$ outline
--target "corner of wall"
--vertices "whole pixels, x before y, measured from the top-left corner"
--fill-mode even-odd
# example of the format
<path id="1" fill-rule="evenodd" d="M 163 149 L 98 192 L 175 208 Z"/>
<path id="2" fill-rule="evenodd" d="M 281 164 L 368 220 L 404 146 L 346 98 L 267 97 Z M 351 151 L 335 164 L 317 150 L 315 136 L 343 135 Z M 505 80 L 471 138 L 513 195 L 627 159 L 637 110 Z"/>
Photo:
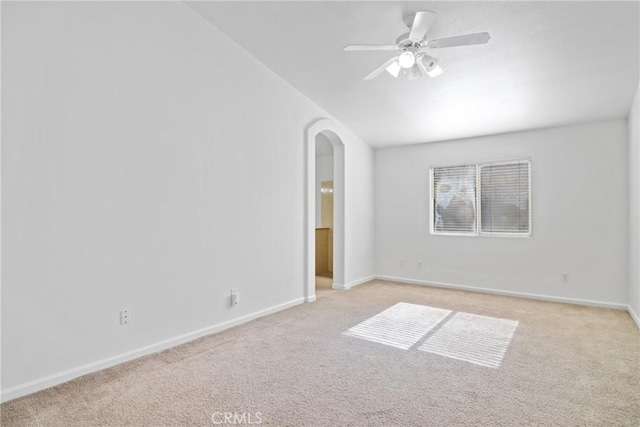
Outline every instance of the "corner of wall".
<path id="1" fill-rule="evenodd" d="M 639 139 L 640 127 L 639 123 L 640 107 L 640 83 L 637 88 L 627 121 L 628 125 L 628 157 L 629 161 L 628 168 L 628 234 L 629 238 L 628 247 L 628 301 L 630 314 L 640 329 L 640 322 L 639 318 L 640 308 L 640 197 L 640 144 Z"/>

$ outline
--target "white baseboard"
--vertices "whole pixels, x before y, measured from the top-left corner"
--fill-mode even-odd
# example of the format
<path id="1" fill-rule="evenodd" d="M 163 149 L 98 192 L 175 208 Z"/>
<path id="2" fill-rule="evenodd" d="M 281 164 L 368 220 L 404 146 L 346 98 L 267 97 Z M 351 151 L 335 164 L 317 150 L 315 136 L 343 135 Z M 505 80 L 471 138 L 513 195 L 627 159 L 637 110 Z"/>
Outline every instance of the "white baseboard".
<path id="1" fill-rule="evenodd" d="M 632 318 L 636 324 L 636 325 L 640 330 L 640 316 L 636 313 L 634 311 L 630 305 L 628 307 L 627 305 L 627 310 Z"/>
<path id="2" fill-rule="evenodd" d="M 337 290 L 348 290 L 354 287 L 359 285 L 376 279 L 376 278 L 375 274 L 370 276 L 366 277 L 359 279 L 358 279 L 347 284 L 335 284 L 335 282 L 332 286 L 332 289 Z"/>
<path id="3" fill-rule="evenodd" d="M 491 294 L 524 298 L 554 302 L 566 303 L 598 307 L 611 308 L 623 310 L 627 310 L 629 307 L 625 304 L 588 300 L 564 297 L 560 297 L 537 294 L 501 290 L 486 288 L 429 281 L 387 276 L 376 276 L 376 279 L 395 282 L 428 286 L 434 287 L 445 288 Z"/>
<path id="4" fill-rule="evenodd" d="M 368 282 L 376 279 L 376 276 L 374 275 L 370 275 L 372 276 L 365 277 L 349 283 L 349 287 L 352 288 L 357 286 Z"/>
<path id="5" fill-rule="evenodd" d="M 74 368 L 45 377 L 14 386 L 1 391 L 1 403 L 20 397 L 72 380 L 83 375 L 95 372 L 144 356 L 164 350 L 199 338 L 208 335 L 219 332 L 264 316 L 278 312 L 304 302 L 306 298 L 299 298 L 224 322 L 184 334 L 127 352 Z"/>
<path id="6" fill-rule="evenodd" d="M 316 301 L 316 295 L 314 294 L 315 295 L 311 295 L 304 298 L 304 302 L 307 303 L 313 302 Z"/>

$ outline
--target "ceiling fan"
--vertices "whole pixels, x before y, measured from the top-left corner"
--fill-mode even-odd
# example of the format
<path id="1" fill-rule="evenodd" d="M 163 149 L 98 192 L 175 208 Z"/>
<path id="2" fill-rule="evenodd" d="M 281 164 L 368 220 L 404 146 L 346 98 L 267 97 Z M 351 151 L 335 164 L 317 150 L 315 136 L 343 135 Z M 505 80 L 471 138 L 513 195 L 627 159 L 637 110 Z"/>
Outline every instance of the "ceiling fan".
<path id="1" fill-rule="evenodd" d="M 395 45 L 350 45 L 345 47 L 344 51 L 403 51 L 400 55 L 393 57 L 366 75 L 363 79 L 368 80 L 377 76 L 386 69 L 394 78 L 403 77 L 409 79 L 415 79 L 425 76 L 435 77 L 444 72 L 438 63 L 438 59 L 427 54 L 424 50 L 451 47 L 484 44 L 490 40 L 490 34 L 486 32 L 457 36 L 432 40 L 427 40 L 426 35 L 436 16 L 436 12 L 426 11 L 420 11 L 413 15 L 407 16 L 403 20 L 411 32 L 401 35 L 397 40 Z"/>

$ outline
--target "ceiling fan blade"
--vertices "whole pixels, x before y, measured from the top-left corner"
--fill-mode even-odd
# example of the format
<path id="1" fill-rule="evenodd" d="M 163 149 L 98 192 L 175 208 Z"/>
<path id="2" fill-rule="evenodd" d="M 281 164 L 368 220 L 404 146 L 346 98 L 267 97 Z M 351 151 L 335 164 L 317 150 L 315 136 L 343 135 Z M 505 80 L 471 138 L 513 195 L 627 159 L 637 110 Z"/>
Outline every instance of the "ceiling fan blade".
<path id="1" fill-rule="evenodd" d="M 428 48 L 441 48 L 461 46 L 481 44 L 484 44 L 488 42 L 490 38 L 489 32 L 482 32 L 484 33 L 479 33 L 457 36 L 452 37 L 433 40 L 428 43 Z"/>
<path id="2" fill-rule="evenodd" d="M 393 45 L 349 45 L 344 48 L 345 51 L 393 51 L 400 50 L 399 46 Z"/>
<path id="3" fill-rule="evenodd" d="M 393 57 L 372 71 L 364 77 L 364 80 L 368 80 L 373 78 L 375 77 L 384 71 L 388 67 L 396 61 L 397 61 L 399 57 Z"/>
<path id="4" fill-rule="evenodd" d="M 414 20 L 411 26 L 409 37 L 410 39 L 415 41 L 419 41 L 424 39 L 426 35 L 428 30 L 435 19 L 436 13 L 429 11 L 420 11 L 415 14 Z"/>

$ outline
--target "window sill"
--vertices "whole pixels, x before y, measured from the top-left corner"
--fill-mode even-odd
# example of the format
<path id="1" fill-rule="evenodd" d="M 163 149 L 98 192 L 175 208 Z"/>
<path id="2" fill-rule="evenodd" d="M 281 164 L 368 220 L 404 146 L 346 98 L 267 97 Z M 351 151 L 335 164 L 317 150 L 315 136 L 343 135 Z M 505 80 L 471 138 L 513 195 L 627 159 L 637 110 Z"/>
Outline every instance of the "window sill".
<path id="1" fill-rule="evenodd" d="M 529 233 L 478 233 L 480 234 L 472 233 L 449 233 L 433 232 L 428 233 L 434 236 L 441 236 L 464 237 L 484 237 L 513 238 L 519 239 L 526 238 L 532 238 L 533 236 L 531 232 Z"/>

